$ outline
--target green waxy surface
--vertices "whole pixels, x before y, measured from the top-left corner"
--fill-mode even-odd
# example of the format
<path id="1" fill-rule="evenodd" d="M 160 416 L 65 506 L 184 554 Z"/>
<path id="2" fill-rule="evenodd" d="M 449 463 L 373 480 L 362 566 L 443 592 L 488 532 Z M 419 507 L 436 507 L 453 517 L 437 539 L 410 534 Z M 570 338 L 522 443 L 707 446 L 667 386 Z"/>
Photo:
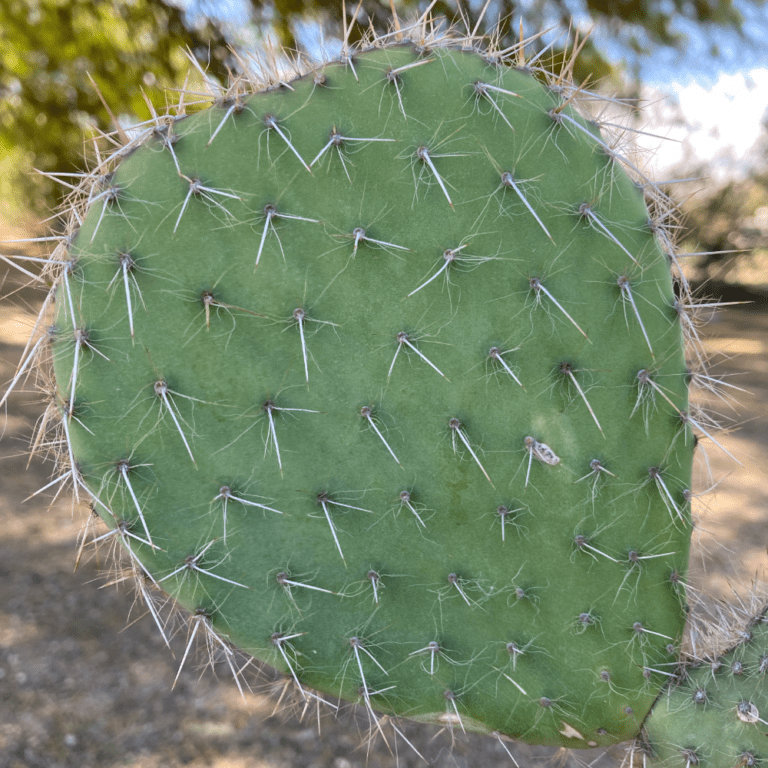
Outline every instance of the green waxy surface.
<path id="1" fill-rule="evenodd" d="M 644 735 L 645 751 L 655 765 L 685 768 L 692 765 L 708 768 L 734 768 L 738 765 L 752 767 L 763 763 L 768 756 L 768 726 L 765 719 L 768 714 L 768 700 L 765 683 L 768 670 L 768 627 L 762 615 L 746 630 L 740 643 L 728 652 L 710 662 L 687 668 L 673 686 L 659 698 L 646 722 Z"/>
<path id="2" fill-rule="evenodd" d="M 125 519 L 136 538 L 122 537 L 160 585 L 191 611 L 202 610 L 223 638 L 290 674 L 286 659 L 302 685 L 408 717 L 506 734 L 535 743 L 583 747 L 625 740 L 637 732 L 665 677 L 647 670 L 673 660 L 684 622 L 684 597 L 669 575 L 686 571 L 690 525 L 684 489 L 689 488 L 694 438 L 679 416 L 687 409 L 686 368 L 668 263 L 650 229 L 642 191 L 605 152 L 597 129 L 566 106 L 558 122 L 550 113 L 562 100 L 528 73 L 492 66 L 476 54 L 441 49 L 423 55 L 403 46 L 360 53 L 353 63 L 326 66 L 324 84 L 310 74 L 286 87 L 228 102 L 177 122 L 124 159 L 91 209 L 70 250 L 75 264 L 59 288 L 54 370 L 75 461 L 108 526 Z M 280 586 L 279 573 L 302 586 Z M 292 637 L 279 648 L 272 633 Z M 637 381 L 645 368 L 654 384 Z M 597 219 L 578 213 L 585 203 Z"/>

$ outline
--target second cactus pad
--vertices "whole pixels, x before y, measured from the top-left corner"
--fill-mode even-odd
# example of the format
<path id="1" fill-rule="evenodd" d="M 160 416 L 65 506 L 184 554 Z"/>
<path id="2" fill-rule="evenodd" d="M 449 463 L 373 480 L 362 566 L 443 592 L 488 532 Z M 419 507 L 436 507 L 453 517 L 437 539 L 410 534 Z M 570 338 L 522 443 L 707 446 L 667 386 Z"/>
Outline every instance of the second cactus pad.
<path id="1" fill-rule="evenodd" d="M 128 552 L 148 595 L 159 586 L 192 613 L 191 625 L 286 672 L 303 698 L 333 694 L 377 711 L 541 743 L 583 748 L 633 737 L 665 680 L 663 669 L 676 658 L 685 616 L 682 588 L 690 535 L 688 496 L 693 449 L 683 339 L 667 256 L 660 247 L 643 195 L 598 130 L 567 104 L 572 91 L 546 85 L 538 77 L 470 51 L 402 46 L 372 49 L 261 93 L 241 94 L 147 134 L 90 195 L 90 207 L 63 266 L 58 289 L 54 362 L 66 457 L 99 513 Z"/>
<path id="2" fill-rule="evenodd" d="M 671 686 L 660 698 L 646 722 L 642 738 L 636 746 L 636 750 L 659 766 L 671 767 L 704 766 L 708 768 L 752 767 L 761 764 L 768 747 L 765 718 L 768 707 L 764 690 L 765 675 L 768 670 L 768 648 L 765 613 L 751 619 L 750 624 L 739 633 L 739 642 L 727 652 L 691 666 L 680 665 Z"/>

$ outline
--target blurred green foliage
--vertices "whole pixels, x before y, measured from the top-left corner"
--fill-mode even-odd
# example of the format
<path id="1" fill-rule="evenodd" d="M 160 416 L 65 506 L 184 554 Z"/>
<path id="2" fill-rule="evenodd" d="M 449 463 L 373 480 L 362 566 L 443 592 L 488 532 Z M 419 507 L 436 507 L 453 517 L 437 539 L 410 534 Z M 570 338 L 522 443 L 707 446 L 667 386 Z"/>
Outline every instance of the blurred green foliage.
<path id="1" fill-rule="evenodd" d="M 242 43 L 244 27 L 251 29 L 253 39 L 263 39 L 270 32 L 286 46 L 296 47 L 296 22 L 311 19 L 320 23 L 326 37 L 343 37 L 341 0 L 245 0 L 244 9 L 251 14 L 251 25 L 227 25 L 217 16 L 224 4 L 215 0 L 192 0 L 186 12 L 157 0 L 0 0 L 0 197 L 18 211 L 28 210 L 42 217 L 57 208 L 66 190 L 45 177 L 30 173 L 31 166 L 46 172 L 72 173 L 84 170 L 88 151 L 83 143 L 100 132 L 115 128 L 91 81 L 92 77 L 104 99 L 126 123 L 150 118 L 143 91 L 161 111 L 167 101 L 163 89 L 178 87 L 191 67 L 183 51 L 192 50 L 212 75 L 223 81 L 233 61 L 226 46 Z M 740 18 L 729 0 L 582 0 L 581 11 L 594 19 L 633 30 L 628 43 L 639 51 L 651 43 L 677 43 L 672 27 L 676 14 L 696 22 L 739 26 Z M 481 0 L 436 0 L 430 13 L 460 27 L 486 33 L 499 24 L 499 41 L 504 46 L 515 42 L 521 17 L 528 35 L 554 23 L 569 32 L 550 53 L 550 63 L 556 65 L 564 59 L 563 49 L 574 42 L 570 0 L 539 0 L 533 3 L 493 0 L 484 16 Z M 372 27 L 379 32 L 389 31 L 393 4 L 401 19 L 425 10 L 426 0 L 349 0 L 346 6 L 351 42 L 358 40 Z M 581 50 L 573 74 L 577 81 L 592 72 L 592 82 L 615 73 L 591 40 Z"/>
<path id="2" fill-rule="evenodd" d="M 710 24 L 739 27 L 743 19 L 731 0 L 675 0 L 671 3 L 667 0 L 601 0 L 586 0 L 587 10 L 594 19 L 604 18 L 620 23 L 636 25 L 648 32 L 652 41 L 670 45 L 683 44 L 684 40 L 679 33 L 672 30 L 675 19 L 681 17 L 698 24 Z"/>
<path id="3" fill-rule="evenodd" d="M 710 191 L 688 210 L 685 222 L 688 234 L 683 245 L 684 251 L 707 254 L 695 258 L 695 269 L 691 271 L 694 279 L 704 285 L 707 292 L 717 296 L 724 284 L 738 284 L 744 286 L 758 286 L 764 292 L 768 281 L 768 171 L 765 161 L 762 167 L 755 168 L 748 177 L 732 180 Z M 762 155 L 768 159 L 768 145 Z"/>
<path id="4" fill-rule="evenodd" d="M 95 81 L 107 104 L 132 118 L 147 119 L 150 115 L 141 90 L 146 90 L 159 108 L 163 108 L 163 87 L 179 86 L 189 66 L 183 50 L 201 47 L 223 48 L 223 36 L 213 24 L 193 29 L 186 27 L 181 10 L 153 0 L 0 0 L 0 161 L 12 158 L 14 163 L 4 163 L 4 196 L 18 209 L 28 208 L 41 215 L 56 204 L 61 192 L 51 180 L 28 172 L 31 165 L 44 171 L 75 172 L 85 169 L 83 158 L 88 155 L 83 143 L 96 127 L 105 131 L 115 128 L 89 77 Z M 215 71 L 217 60 L 214 55 L 212 63 Z"/>

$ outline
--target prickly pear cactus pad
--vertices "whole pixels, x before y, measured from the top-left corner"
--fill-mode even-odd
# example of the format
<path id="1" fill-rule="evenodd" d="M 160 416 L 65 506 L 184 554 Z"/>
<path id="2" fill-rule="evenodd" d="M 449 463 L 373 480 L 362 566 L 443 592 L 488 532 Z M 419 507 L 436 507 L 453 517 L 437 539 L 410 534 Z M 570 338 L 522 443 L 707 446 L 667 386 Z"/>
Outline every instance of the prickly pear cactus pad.
<path id="1" fill-rule="evenodd" d="M 683 667 L 674 684 L 660 699 L 647 721 L 641 747 L 643 754 L 661 766 L 728 768 L 735 766 L 753 767 L 763 762 L 768 751 L 768 702 L 765 691 L 765 678 L 768 671 L 768 628 L 764 614 L 755 619 L 743 633 L 740 643 L 723 655 L 691 667 Z"/>
<path id="2" fill-rule="evenodd" d="M 689 413 L 683 331 L 665 243 L 643 197 L 646 186 L 597 127 L 573 109 L 574 88 L 470 50 L 380 45 L 255 94 L 241 89 L 194 116 L 159 118 L 88 191 L 88 209 L 60 267 L 51 334 L 64 463 L 78 494 L 101 516 L 127 553 L 150 608 L 158 587 L 191 612 L 190 630 L 231 655 L 231 645 L 283 671 L 310 704 L 336 696 L 380 712 L 542 744 L 584 748 L 626 740 L 637 734 L 677 655 L 685 617 L 684 588 L 690 533 L 690 477 L 696 422 Z"/>

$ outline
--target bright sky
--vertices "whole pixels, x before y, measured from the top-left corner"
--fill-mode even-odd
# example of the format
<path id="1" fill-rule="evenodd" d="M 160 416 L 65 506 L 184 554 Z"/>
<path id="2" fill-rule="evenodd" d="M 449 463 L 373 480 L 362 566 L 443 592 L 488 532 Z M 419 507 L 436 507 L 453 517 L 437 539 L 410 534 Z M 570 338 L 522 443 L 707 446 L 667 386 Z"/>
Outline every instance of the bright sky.
<path id="1" fill-rule="evenodd" d="M 638 66 L 648 101 L 654 104 L 644 112 L 649 129 L 682 143 L 642 141 L 642 145 L 657 150 L 657 164 L 662 178 L 668 167 L 681 164 L 690 167 L 704 161 L 712 161 L 711 177 L 718 181 L 735 176 L 742 176 L 758 162 L 768 163 L 768 50 L 765 45 L 768 34 L 768 5 L 744 0 L 735 0 L 734 5 L 743 17 L 742 31 L 720 28 L 710 33 L 679 15 L 673 29 L 686 35 L 688 42 L 684 49 L 656 48 L 651 56 L 628 58 L 630 49 L 623 40 L 608 40 L 597 34 L 598 45 L 614 61 L 625 60 L 631 69 Z M 757 142 L 762 137 L 762 152 L 758 154 Z"/>
<path id="2" fill-rule="evenodd" d="M 742 176 L 758 163 L 766 164 L 768 148 L 768 66 L 735 73 L 723 73 L 713 82 L 674 82 L 657 91 L 649 91 L 647 98 L 653 100 L 666 97 L 665 101 L 649 107 L 647 114 L 650 129 L 668 136 L 676 142 L 656 143 L 658 169 L 665 169 L 682 163 L 687 167 L 693 167 L 703 161 L 711 162 L 711 177 L 717 181 L 736 176 Z"/>

